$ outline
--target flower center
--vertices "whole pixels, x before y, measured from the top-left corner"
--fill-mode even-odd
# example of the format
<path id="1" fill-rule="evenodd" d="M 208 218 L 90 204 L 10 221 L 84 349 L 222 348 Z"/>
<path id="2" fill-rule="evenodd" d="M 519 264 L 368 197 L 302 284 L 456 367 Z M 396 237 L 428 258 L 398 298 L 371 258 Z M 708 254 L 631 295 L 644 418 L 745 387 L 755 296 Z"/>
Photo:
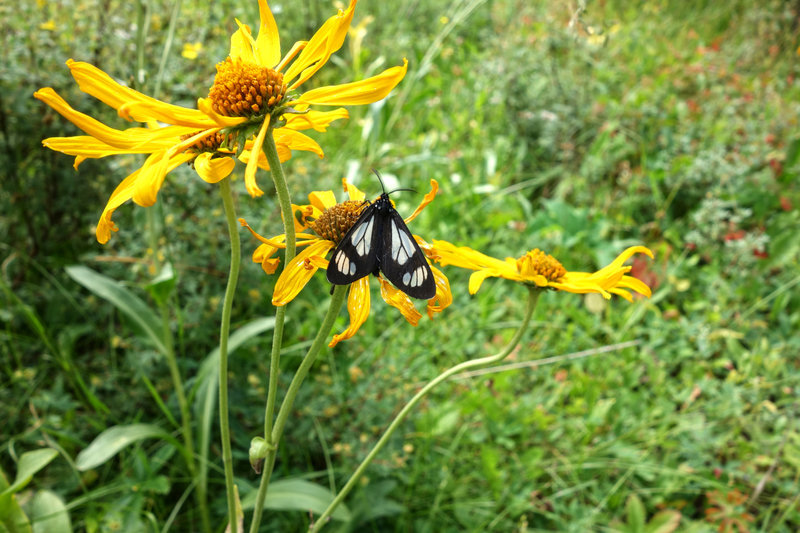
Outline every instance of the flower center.
<path id="1" fill-rule="evenodd" d="M 537 249 L 533 249 L 517 260 L 517 268 L 519 273 L 524 276 L 542 275 L 549 281 L 557 281 L 566 274 L 566 270 L 555 258 Z"/>
<path id="2" fill-rule="evenodd" d="M 320 237 L 338 244 L 349 230 L 356 222 L 367 203 L 354 201 L 345 201 L 325 210 L 310 226 Z"/>
<path id="3" fill-rule="evenodd" d="M 232 134 L 224 134 L 217 132 L 201 139 L 190 146 L 187 150 L 188 152 L 197 153 L 209 152 L 214 153 L 219 151 L 223 146 L 228 150 L 233 150 L 235 147 L 235 136 Z M 197 135 L 200 131 L 181 136 L 182 141 Z"/>
<path id="4" fill-rule="evenodd" d="M 264 115 L 270 112 L 282 102 L 288 87 L 283 83 L 283 74 L 268 68 L 228 57 L 225 61 L 218 63 L 214 84 L 210 90 L 209 97 L 212 102 L 214 111 L 226 116 L 245 117 L 251 117 L 257 115 Z"/>

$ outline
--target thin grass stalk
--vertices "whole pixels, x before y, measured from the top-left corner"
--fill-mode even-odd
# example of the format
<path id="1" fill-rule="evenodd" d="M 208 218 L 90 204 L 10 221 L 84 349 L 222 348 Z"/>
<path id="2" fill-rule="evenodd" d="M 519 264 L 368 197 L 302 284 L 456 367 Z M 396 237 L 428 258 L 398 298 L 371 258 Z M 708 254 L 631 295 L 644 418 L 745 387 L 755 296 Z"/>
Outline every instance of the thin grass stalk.
<path id="1" fill-rule="evenodd" d="M 366 469 L 385 445 L 411 410 L 415 407 L 417 403 L 438 385 L 454 375 L 474 368 L 486 366 L 499 362 L 509 355 L 519 342 L 527 329 L 541 291 L 533 287 L 528 287 L 529 293 L 525 314 L 520 326 L 509 343 L 499 352 L 490 356 L 463 362 L 450 368 L 432 380 L 411 399 L 396 416 L 382 436 L 352 475 L 346 484 L 323 513 L 315 522 L 309 530 L 313 533 L 319 531 L 326 523 L 333 512 L 354 487 Z"/>

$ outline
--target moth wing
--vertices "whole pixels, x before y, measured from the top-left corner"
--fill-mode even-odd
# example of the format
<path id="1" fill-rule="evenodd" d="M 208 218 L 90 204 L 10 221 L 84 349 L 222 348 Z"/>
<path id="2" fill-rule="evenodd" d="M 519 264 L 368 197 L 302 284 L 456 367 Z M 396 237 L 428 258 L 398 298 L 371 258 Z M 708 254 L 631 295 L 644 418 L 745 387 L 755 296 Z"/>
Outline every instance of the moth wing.
<path id="1" fill-rule="evenodd" d="M 377 265 L 379 250 L 382 243 L 379 234 L 381 230 L 383 216 L 373 204 L 368 206 L 337 246 L 332 255 L 327 270 L 327 280 L 331 283 L 337 285 L 344 285 L 349 284 L 373 272 Z"/>
<path id="2" fill-rule="evenodd" d="M 380 269 L 386 278 L 398 288 L 413 298 L 428 299 L 435 297 L 436 289 L 433 274 L 424 253 L 414 239 L 401 216 L 394 209 L 390 209 L 382 233 L 382 248 L 380 256 Z"/>

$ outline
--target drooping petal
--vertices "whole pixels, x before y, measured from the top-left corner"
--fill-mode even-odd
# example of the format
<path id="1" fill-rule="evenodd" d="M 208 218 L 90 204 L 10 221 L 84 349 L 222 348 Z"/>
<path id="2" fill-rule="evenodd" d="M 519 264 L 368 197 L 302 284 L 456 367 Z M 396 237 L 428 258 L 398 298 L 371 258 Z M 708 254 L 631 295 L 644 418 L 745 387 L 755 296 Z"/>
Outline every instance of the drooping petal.
<path id="1" fill-rule="evenodd" d="M 313 256 L 325 256 L 335 245 L 332 241 L 320 240 L 312 243 L 287 264 L 276 282 L 272 300 L 273 305 L 278 306 L 285 305 L 297 296 L 313 275 L 318 268 L 310 259 Z"/>
<path id="2" fill-rule="evenodd" d="M 279 32 L 274 18 L 266 0 L 259 0 L 259 5 L 260 25 L 258 34 L 255 45 L 256 62 L 263 67 L 274 68 L 276 67 L 281 58 Z"/>
<path id="3" fill-rule="evenodd" d="M 404 318 L 415 327 L 422 316 L 420 312 L 416 310 L 412 301 L 406 294 L 393 286 L 381 277 L 379 276 L 381 295 L 385 302 L 399 310 Z"/>
<path id="4" fill-rule="evenodd" d="M 344 84 L 313 89 L 299 96 L 296 104 L 323 105 L 337 106 L 342 105 L 362 105 L 372 103 L 382 99 L 387 96 L 394 87 L 402 80 L 406 73 L 408 62 L 404 58 L 404 65 L 390 68 L 378 75 L 360 81 Z"/>
<path id="5" fill-rule="evenodd" d="M 137 187 L 137 181 L 141 178 L 142 172 L 142 167 L 124 179 L 117 187 L 111 195 L 99 219 L 96 230 L 96 237 L 99 243 L 104 244 L 109 240 L 112 231 L 116 232 L 118 229 L 111 218 L 115 209 L 122 205 L 127 201 L 132 199 Z M 166 174 L 178 166 L 193 158 L 193 154 L 181 154 L 169 160 L 166 169 Z"/>
<path id="6" fill-rule="evenodd" d="M 452 303 L 453 298 L 448 278 L 438 269 L 431 265 L 431 269 L 433 273 L 436 286 L 436 296 L 428 301 L 427 308 L 427 313 L 430 319 L 433 319 L 434 315 L 440 313 Z"/>
<path id="7" fill-rule="evenodd" d="M 252 147 L 251 154 L 246 166 L 245 175 L 245 185 L 248 192 L 252 197 L 259 197 L 265 193 L 259 188 L 256 182 L 256 174 L 258 159 L 262 152 L 262 148 L 269 125 L 268 119 L 262 125 Z M 258 154 L 256 157 L 252 157 L 252 153 Z"/>
<path id="8" fill-rule="evenodd" d="M 214 125 L 222 127 L 232 127 L 240 124 L 246 121 L 246 118 L 242 117 L 230 117 L 217 113 L 213 108 L 213 101 L 209 98 L 198 98 L 197 105 L 199 110 L 211 120 Z"/>
<path id="9" fill-rule="evenodd" d="M 487 270 L 479 270 L 472 273 L 469 279 L 468 288 L 470 295 L 476 294 L 485 279 L 496 276 L 494 273 Z"/>
<path id="10" fill-rule="evenodd" d="M 369 315 L 371 304 L 370 300 L 369 277 L 363 277 L 351 284 L 349 289 L 347 306 L 350 319 L 350 323 L 347 329 L 341 333 L 334 335 L 328 346 L 333 347 L 342 340 L 351 338 L 366 321 Z"/>
<path id="11" fill-rule="evenodd" d="M 344 12 L 340 12 L 327 20 L 317 31 L 308 42 L 299 56 L 286 71 L 284 79 L 289 84 L 289 89 L 293 90 L 314 75 L 342 45 L 353 17 L 356 0 L 351 0 L 350 5 Z"/>
<path id="12" fill-rule="evenodd" d="M 200 177 L 208 183 L 217 183 L 231 174 L 235 166 L 235 160 L 231 157 L 213 157 L 213 153 L 205 152 L 198 155 L 194 161 L 194 167 Z"/>
<path id="13" fill-rule="evenodd" d="M 323 132 L 327 131 L 327 126 L 335 120 L 350 118 L 346 108 L 340 108 L 330 111 L 322 111 L 310 110 L 300 114 L 288 114 L 284 115 L 286 122 L 286 128 L 294 130 L 300 130 L 313 129 L 319 132 Z"/>
<path id="14" fill-rule="evenodd" d="M 415 219 L 418 214 L 429 204 L 433 201 L 438 191 L 439 188 L 437 180 L 431 179 L 430 182 L 431 186 L 431 190 L 424 197 L 422 201 L 415 211 L 411 215 L 405 219 L 405 222 L 408 223 Z"/>

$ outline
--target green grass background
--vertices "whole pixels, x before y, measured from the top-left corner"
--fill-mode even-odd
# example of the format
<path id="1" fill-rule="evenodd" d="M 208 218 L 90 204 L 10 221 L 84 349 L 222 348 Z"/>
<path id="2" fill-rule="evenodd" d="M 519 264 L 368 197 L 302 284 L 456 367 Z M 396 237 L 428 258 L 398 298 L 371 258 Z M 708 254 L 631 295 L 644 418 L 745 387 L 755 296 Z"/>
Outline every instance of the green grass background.
<path id="1" fill-rule="evenodd" d="M 327 157 L 298 152 L 285 166 L 294 203 L 304 203 L 310 190 L 339 190 L 344 175 L 375 196 L 380 186 L 368 171 L 375 166 L 392 182 L 421 191 L 394 195 L 400 213 L 410 213 L 434 177 L 442 191 L 411 227 L 427 240 L 441 238 L 503 258 L 537 247 L 555 255 L 569 270 L 594 271 L 632 244 L 645 244 L 657 258 L 637 264 L 634 273 L 654 288 L 653 298 L 633 303 L 553 292 L 542 294 L 530 331 L 511 358 L 514 363 L 556 357 L 547 363 L 457 380 L 441 386 L 413 413 L 346 502 L 353 520 L 330 524 L 333 531 L 796 531 L 800 528 L 798 384 L 800 173 L 798 2 L 678 2 L 451 0 L 381 2 L 363 0 L 352 23 L 364 30 L 361 41 L 352 35 L 308 87 L 358 80 L 409 59 L 409 74 L 387 100 L 350 111 L 351 119 L 315 135 Z M 190 386 L 207 354 L 215 347 L 229 252 L 222 208 L 215 190 L 185 167 L 169 175 L 153 210 L 157 243 L 150 245 L 145 210 L 126 204 L 114 216 L 121 229 L 105 247 L 95 243 L 93 227 L 111 190 L 142 161 L 132 156 L 85 162 L 76 174 L 69 157 L 41 148 L 42 137 L 79 134 L 77 129 L 31 96 L 35 89 L 51 85 L 76 108 L 119 128 L 125 125 L 113 111 L 78 91 L 63 62 L 70 58 L 91 62 L 125 83 L 169 102 L 189 106 L 208 91 L 238 19 L 255 27 L 259 21 L 256 1 L 182 2 L 171 42 L 168 33 L 173 2 L 64 1 L 0 4 L 4 58 L 0 64 L 0 419 L 0 467 L 11 480 L 23 451 L 53 446 L 60 454 L 17 498 L 27 510 L 34 490 L 49 489 L 64 502 L 76 531 L 190 531 L 199 528 L 192 498 L 180 500 L 191 481 L 165 440 L 142 440 L 91 471 L 78 471 L 73 460 L 105 428 L 144 421 L 177 431 L 154 400 L 148 385 L 175 416 L 179 416 L 166 363 L 113 307 L 72 281 L 63 267 L 80 263 L 114 279 L 147 301 L 153 253 L 175 265 L 172 323 L 182 372 Z M 447 268 L 455 302 L 443 313 L 412 328 L 373 291 L 371 316 L 356 337 L 324 352 L 299 397 L 278 458 L 275 479 L 303 477 L 333 490 L 341 486 L 388 422 L 419 386 L 453 364 L 499 350 L 520 322 L 526 290 L 505 280 L 488 280 L 476 296 L 467 295 L 468 272 Z M 270 339 L 269 331 L 232 353 L 230 380 L 235 472 L 243 497 L 259 483 L 246 460 L 249 441 L 261 432 Z M 281 381 L 285 386 L 319 325 L 330 287 L 319 273 L 289 307 Z M 243 231 L 244 266 L 234 309 L 234 328 L 275 313 L 270 303 L 273 282 L 248 257 L 257 244 Z M 312 33 L 335 9 L 331 3 L 273 1 L 284 48 Z M 274 194 L 251 200 L 243 189 L 241 166 L 233 184 L 239 214 L 265 235 L 282 233 Z M 225 527 L 225 497 L 216 423 L 211 438 L 211 515 L 216 531 Z M 269 511 L 262 531 L 303 531 L 311 518 L 307 512 Z M 195 60 L 180 56 L 184 43 L 203 44 Z M 636 344 L 608 352 L 601 348 L 627 340 Z M 107 410 L 91 403 L 76 376 Z M 586 357 L 569 361 L 562 356 L 585 350 Z M 167 44 L 162 80 L 156 75 Z M 343 312 L 336 331 L 348 324 Z"/>

